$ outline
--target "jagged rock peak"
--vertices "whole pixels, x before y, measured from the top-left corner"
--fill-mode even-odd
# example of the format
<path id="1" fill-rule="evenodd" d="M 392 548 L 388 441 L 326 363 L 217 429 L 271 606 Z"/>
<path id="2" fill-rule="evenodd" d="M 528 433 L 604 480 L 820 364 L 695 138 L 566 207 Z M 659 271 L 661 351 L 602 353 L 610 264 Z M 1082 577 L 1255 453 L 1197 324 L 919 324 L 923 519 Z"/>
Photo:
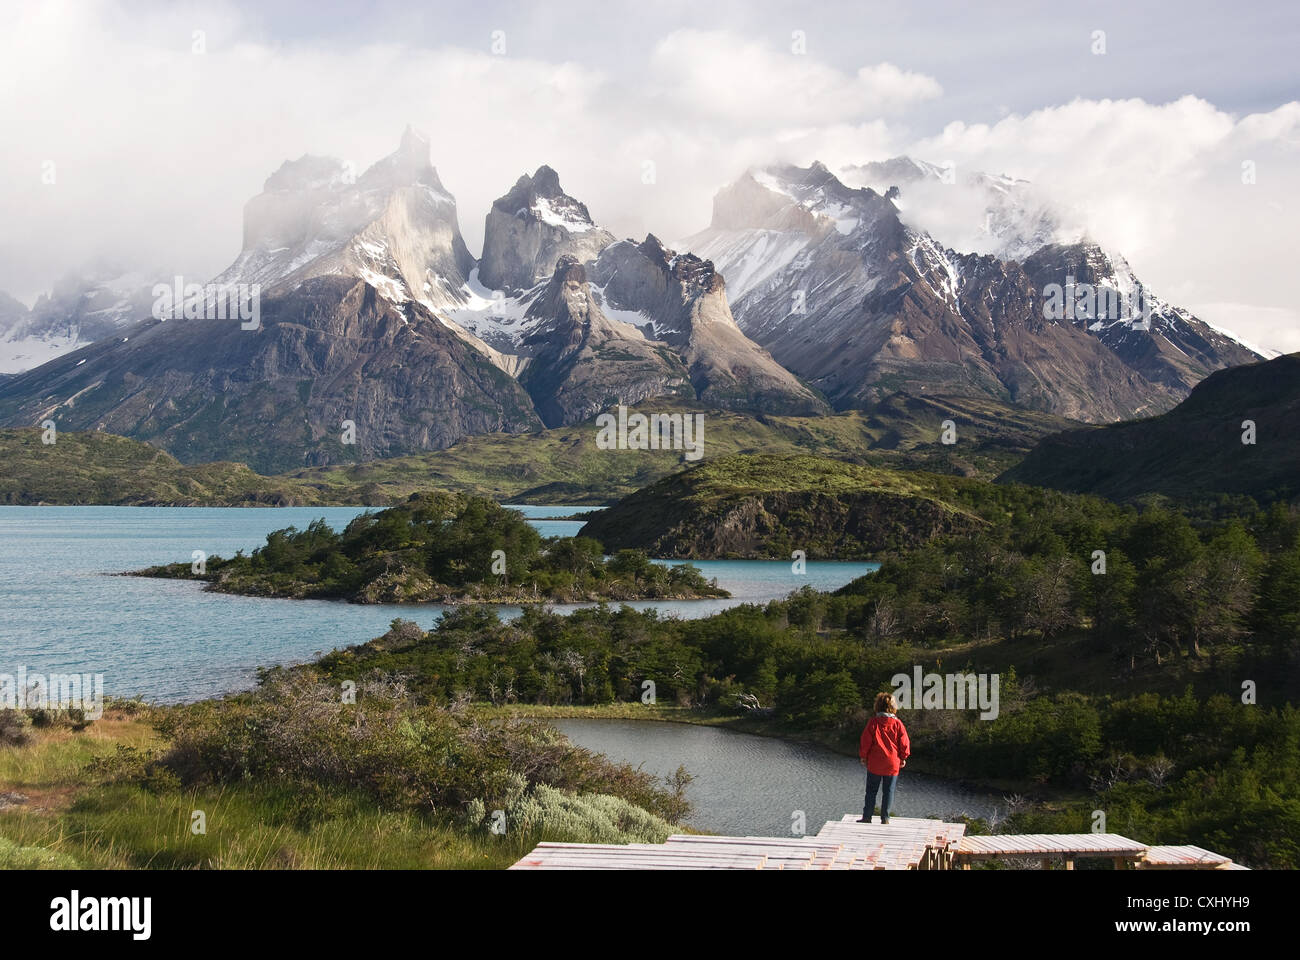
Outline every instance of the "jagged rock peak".
<path id="1" fill-rule="evenodd" d="M 415 184 L 425 184 L 446 193 L 430 159 L 429 140 L 408 125 L 396 150 L 373 164 L 358 177 L 356 169 L 336 157 L 306 154 L 295 160 L 287 160 L 264 181 L 264 193 L 287 193 L 325 190 L 340 191 L 357 184 L 366 187 L 378 187 L 381 180 L 393 187 Z"/>
<path id="2" fill-rule="evenodd" d="M 718 192 L 714 199 L 711 230 L 769 229 L 814 231 L 821 224 L 834 222 L 841 233 L 852 232 L 865 217 L 872 218 L 893 209 L 874 189 L 848 186 L 819 161 L 813 161 L 808 167 L 780 164 L 747 170 L 741 177 Z"/>
<path id="3" fill-rule="evenodd" d="M 723 277 L 716 272 L 713 263 L 688 252 L 679 253 L 667 247 L 652 233 L 648 233 L 645 239 L 635 247 L 645 258 L 685 286 L 697 288 L 705 292 L 713 292 L 724 288 Z"/>
<path id="4" fill-rule="evenodd" d="M 591 300 L 585 267 L 577 257 L 566 254 L 557 259 L 554 270 L 539 293 L 528 306 L 526 315 L 531 318 L 554 318 L 558 316 L 568 316 L 580 322 L 585 321 L 591 311 Z"/>
<path id="5" fill-rule="evenodd" d="M 397 153 L 402 156 L 417 161 L 428 163 L 430 158 L 430 144 L 428 139 L 409 124 L 404 130 Z"/>
<path id="6" fill-rule="evenodd" d="M 566 194 L 561 186 L 557 172 L 547 165 L 541 165 L 531 177 L 526 174 L 520 177 L 510 191 L 494 202 L 493 207 L 512 216 L 525 217 L 574 232 L 581 232 L 595 227 L 586 205 Z"/>
<path id="7" fill-rule="evenodd" d="M 543 164 L 532 176 L 522 175 L 509 192 L 495 201 L 486 218 L 483 254 L 479 267 L 479 279 L 487 288 L 520 291 L 529 289 L 552 274 L 559 257 L 566 255 L 574 256 L 581 262 L 590 262 L 615 238 L 594 223 L 586 206 L 563 191 L 557 172 Z"/>
<path id="8" fill-rule="evenodd" d="M 553 287 L 569 283 L 587 283 L 587 277 L 585 267 L 575 256 L 565 254 L 558 258 L 554 273 L 548 286 Z"/>
<path id="9" fill-rule="evenodd" d="M 431 161 L 430 140 L 411 126 L 407 126 L 396 151 L 373 165 L 362 177 L 362 182 L 371 181 L 382 175 L 395 186 L 418 183 L 430 186 L 445 194 L 445 190 Z"/>

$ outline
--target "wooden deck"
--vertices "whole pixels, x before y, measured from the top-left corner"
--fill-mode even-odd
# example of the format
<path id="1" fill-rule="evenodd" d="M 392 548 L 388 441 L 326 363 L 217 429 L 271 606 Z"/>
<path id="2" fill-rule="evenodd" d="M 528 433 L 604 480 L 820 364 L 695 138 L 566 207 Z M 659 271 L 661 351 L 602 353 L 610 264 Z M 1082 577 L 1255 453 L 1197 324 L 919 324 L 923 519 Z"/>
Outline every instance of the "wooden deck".
<path id="1" fill-rule="evenodd" d="M 1174 869 L 1246 869 L 1224 856 L 1193 846 L 1150 846 L 1113 834 L 1057 834 L 966 836 L 964 824 L 917 818 L 892 818 L 890 824 L 858 824 L 858 814 L 847 814 L 838 821 L 827 822 L 815 836 L 789 837 L 672 835 L 662 844 L 541 843 L 509 869 L 524 870 L 919 870 L 969 869 L 973 862 L 991 859 L 1040 859 L 1047 868 L 1059 862 L 1071 870 L 1076 860 L 1087 857 L 1111 859 L 1117 868 Z"/>
<path id="2" fill-rule="evenodd" d="M 1076 859 L 1087 858 L 1100 858 L 1111 859 L 1117 869 L 1124 869 L 1141 861 L 1149 848 L 1145 845 L 1116 834 L 1096 833 L 1079 834 L 1043 834 L 978 836 L 964 837 L 955 852 L 955 861 L 961 869 L 969 869 L 972 862 L 989 859 L 1034 858 L 1041 860 L 1045 869 L 1052 867 L 1059 859 L 1067 870 L 1073 870 Z"/>
<path id="3" fill-rule="evenodd" d="M 807 870 L 884 870 L 943 869 L 950 865 L 952 847 L 965 832 L 965 825 L 927 819 L 894 818 L 889 825 L 856 823 L 857 815 L 846 815 L 844 819 L 827 823 L 816 836 L 790 837 L 737 837 L 690 835 L 671 835 L 664 844 L 604 844 L 542 843 L 510 869 L 758 869 Z"/>
<path id="4" fill-rule="evenodd" d="M 1248 869 L 1232 863 L 1230 858 L 1193 845 L 1171 846 L 1150 846 L 1145 857 L 1138 865 L 1144 869 Z"/>

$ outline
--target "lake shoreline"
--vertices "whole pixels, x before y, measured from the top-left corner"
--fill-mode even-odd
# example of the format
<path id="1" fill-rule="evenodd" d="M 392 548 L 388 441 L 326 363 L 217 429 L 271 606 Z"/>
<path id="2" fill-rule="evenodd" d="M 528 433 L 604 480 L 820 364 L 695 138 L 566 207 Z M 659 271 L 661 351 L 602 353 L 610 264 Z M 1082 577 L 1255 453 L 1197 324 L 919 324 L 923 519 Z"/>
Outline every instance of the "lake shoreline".
<path id="1" fill-rule="evenodd" d="M 612 720 L 651 723 L 656 722 L 715 728 L 777 740 L 797 745 L 822 748 L 846 757 L 858 757 L 856 743 L 831 734 L 820 735 L 774 729 L 762 721 L 735 716 L 715 710 L 702 710 L 686 707 L 650 705 L 628 702 L 596 706 L 510 705 L 473 704 L 471 708 L 490 715 L 545 719 Z M 967 790 L 985 792 L 1003 792 L 1023 795 L 1028 802 L 1050 808 L 1060 803 L 1081 800 L 1082 796 L 1059 791 L 1045 791 L 1037 783 L 958 777 L 915 758 L 909 761 L 909 771 L 946 782 Z"/>
<path id="2" fill-rule="evenodd" d="M 721 588 L 708 592 L 623 596 L 610 596 L 588 591 L 559 597 L 540 597 L 527 591 L 511 592 L 490 596 L 473 596 L 454 591 L 398 600 L 387 598 L 365 599 L 329 594 L 313 594 L 297 591 L 237 589 L 208 575 L 196 575 L 174 572 L 171 568 L 189 567 L 187 563 L 174 564 L 107 574 L 114 576 L 202 583 L 202 590 L 225 595 L 265 599 L 310 600 L 369 606 L 389 605 L 397 603 L 419 606 L 435 605 L 452 607 L 473 606 L 547 606 L 579 604 L 620 603 L 651 601 L 681 601 L 731 599 L 731 594 Z"/>

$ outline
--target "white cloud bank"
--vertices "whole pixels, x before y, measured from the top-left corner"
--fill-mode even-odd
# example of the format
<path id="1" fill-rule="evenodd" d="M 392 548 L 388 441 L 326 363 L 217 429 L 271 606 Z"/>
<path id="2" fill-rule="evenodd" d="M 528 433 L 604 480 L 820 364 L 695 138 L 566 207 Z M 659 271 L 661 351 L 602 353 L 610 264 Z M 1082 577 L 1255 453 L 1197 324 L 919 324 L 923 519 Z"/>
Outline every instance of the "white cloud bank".
<path id="1" fill-rule="evenodd" d="M 309 153 L 338 155 L 360 169 L 392 150 L 408 122 L 431 133 L 433 162 L 457 199 L 465 238 L 476 250 L 487 208 L 521 174 L 549 162 L 598 220 L 620 235 L 685 236 L 707 223 L 713 192 L 748 166 L 779 160 L 825 162 L 833 168 L 903 153 L 1033 180 L 1076 213 L 1094 237 L 1119 249 L 1159 293 L 1268 348 L 1300 350 L 1300 325 L 1294 307 L 1292 233 L 1300 143 L 1300 103 L 1235 117 L 1194 96 L 1159 105 L 1138 100 L 1078 100 L 985 124 L 954 121 L 936 134 L 910 129 L 909 117 L 943 107 L 944 90 L 936 78 L 886 61 L 843 69 L 742 31 L 679 29 L 646 36 L 643 59 L 619 69 L 491 52 L 489 40 L 428 48 L 406 43 L 280 42 L 231 6 L 127 7 L 101 2 L 6 6 L 0 16 L 0 128 L 6 132 L 0 167 L 0 288 L 28 300 L 81 261 L 108 255 L 171 272 L 213 275 L 232 261 L 240 246 L 242 205 L 283 160 Z M 940 239 L 960 245 L 965 227 L 937 208 L 928 214 Z M 1240 182 L 1246 161 L 1255 163 L 1255 184 Z M 642 183 L 646 160 L 655 163 L 655 184 Z M 194 53 L 194 30 L 204 30 L 205 53 Z M 41 182 L 53 162 L 54 184 Z"/>

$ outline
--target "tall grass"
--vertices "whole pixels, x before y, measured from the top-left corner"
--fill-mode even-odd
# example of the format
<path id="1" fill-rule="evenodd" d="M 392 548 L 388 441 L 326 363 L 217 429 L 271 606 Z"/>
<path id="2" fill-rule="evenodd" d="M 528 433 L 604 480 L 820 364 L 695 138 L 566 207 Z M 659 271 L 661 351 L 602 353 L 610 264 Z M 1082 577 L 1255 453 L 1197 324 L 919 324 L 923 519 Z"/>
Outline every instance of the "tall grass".
<path id="1" fill-rule="evenodd" d="M 86 729 L 33 728 L 23 744 L 0 747 L 0 827 L 0 868 L 74 867 L 126 869 L 500 869 L 509 866 L 541 840 L 622 842 L 663 840 L 676 827 L 637 802 L 676 811 L 683 801 L 644 774 L 576 748 L 543 724 L 410 704 L 399 682 L 362 683 L 356 704 L 341 704 L 336 689 L 297 674 L 273 678 L 261 691 L 228 700 L 128 713 L 114 709 Z"/>

